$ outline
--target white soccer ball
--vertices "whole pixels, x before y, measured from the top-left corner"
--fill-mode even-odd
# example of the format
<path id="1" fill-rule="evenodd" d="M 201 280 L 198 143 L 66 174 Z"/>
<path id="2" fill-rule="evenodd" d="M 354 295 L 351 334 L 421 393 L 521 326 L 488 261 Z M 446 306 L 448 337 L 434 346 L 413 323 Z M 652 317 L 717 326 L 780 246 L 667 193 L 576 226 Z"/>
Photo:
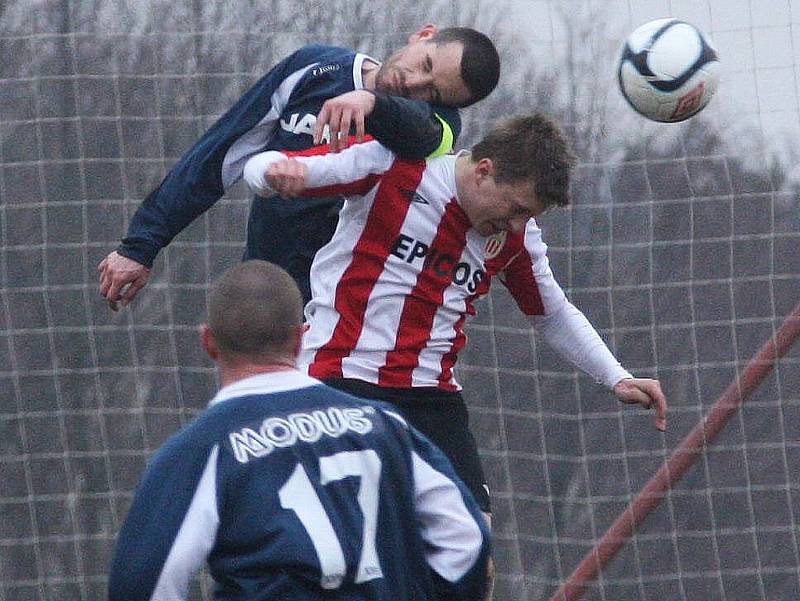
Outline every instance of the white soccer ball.
<path id="1" fill-rule="evenodd" d="M 630 105 L 643 116 L 659 122 L 678 122 L 693 116 L 705 107 L 718 87 L 720 62 L 711 40 L 706 35 L 691 24 L 675 19 L 668 18 L 649 22 L 639 27 L 629 35 L 622 47 L 618 62 L 618 79 L 621 92 Z"/>

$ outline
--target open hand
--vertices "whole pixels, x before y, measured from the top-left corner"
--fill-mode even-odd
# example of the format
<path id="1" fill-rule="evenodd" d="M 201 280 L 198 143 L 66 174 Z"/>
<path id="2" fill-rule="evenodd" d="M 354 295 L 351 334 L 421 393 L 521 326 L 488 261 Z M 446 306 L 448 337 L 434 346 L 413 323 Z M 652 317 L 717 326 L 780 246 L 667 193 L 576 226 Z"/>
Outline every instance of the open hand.
<path id="1" fill-rule="evenodd" d="M 314 144 L 320 144 L 324 140 L 327 127 L 331 151 L 337 152 L 348 147 L 348 137 L 351 127 L 355 129 L 355 142 L 362 142 L 365 134 L 365 118 L 373 111 L 375 104 L 375 97 L 371 92 L 364 90 L 354 90 L 328 100 L 324 103 L 317 117 L 313 136 Z"/>

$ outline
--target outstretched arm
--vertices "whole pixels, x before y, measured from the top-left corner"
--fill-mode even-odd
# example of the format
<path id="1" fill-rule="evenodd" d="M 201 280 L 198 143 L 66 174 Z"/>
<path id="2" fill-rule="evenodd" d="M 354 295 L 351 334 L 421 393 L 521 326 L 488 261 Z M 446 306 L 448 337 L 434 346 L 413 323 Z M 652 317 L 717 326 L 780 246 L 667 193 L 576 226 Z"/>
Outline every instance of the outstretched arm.
<path id="1" fill-rule="evenodd" d="M 432 158 L 450 152 L 460 134 L 461 126 L 460 115 L 458 109 L 432 105 L 425 102 L 376 92 L 376 102 L 375 109 L 367 119 L 367 132 L 403 158 L 414 159 Z"/>
<path id="2" fill-rule="evenodd" d="M 530 220 L 525 231 L 524 247 L 504 268 L 503 281 L 524 313 L 529 316 L 530 321 L 551 347 L 575 366 L 612 390 L 622 402 L 640 404 L 646 408 L 653 408 L 655 428 L 663 431 L 666 427 L 667 404 L 658 380 L 635 378 L 621 365 L 584 314 L 569 302 L 553 274 L 546 255 L 547 247 L 542 239 L 541 232 L 534 220 Z"/>
<path id="3" fill-rule="evenodd" d="M 318 197 L 337 195 L 363 195 L 374 186 L 395 161 L 395 155 L 376 141 L 370 141 L 355 145 L 340 153 L 330 153 L 320 154 L 319 148 L 295 153 L 269 151 L 253 155 L 244 166 L 244 179 L 251 191 L 260 196 L 267 197 L 277 194 L 291 197 L 300 195 Z"/>
<path id="4" fill-rule="evenodd" d="M 240 178 L 243 165 L 248 156 L 262 148 L 274 130 L 278 116 L 301 76 L 319 57 L 319 47 L 309 46 L 298 51 L 279 63 L 239 99 L 182 157 L 157 188 L 148 195 L 137 210 L 119 247 L 99 264 L 100 290 L 112 309 L 130 302 L 144 285 L 157 253 L 191 222 L 216 203 L 229 187 Z"/>
<path id="5" fill-rule="evenodd" d="M 639 404 L 648 409 L 654 409 L 654 425 L 658 430 L 665 431 L 666 424 L 667 401 L 657 380 L 644 378 L 635 378 L 621 365 L 583 313 L 567 301 L 555 313 L 544 316 L 532 316 L 531 321 L 550 346 L 579 369 L 583 371 L 612 390 L 621 402 L 632 404 Z"/>

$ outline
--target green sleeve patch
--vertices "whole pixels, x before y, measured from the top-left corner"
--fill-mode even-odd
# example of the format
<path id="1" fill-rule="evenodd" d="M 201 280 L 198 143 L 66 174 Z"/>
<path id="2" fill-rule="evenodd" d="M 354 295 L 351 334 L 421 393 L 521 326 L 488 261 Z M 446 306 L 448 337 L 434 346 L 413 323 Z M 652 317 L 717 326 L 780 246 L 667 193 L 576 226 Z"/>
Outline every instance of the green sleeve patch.
<path id="1" fill-rule="evenodd" d="M 440 144 L 426 159 L 430 159 L 449 153 L 453 147 L 454 138 L 452 130 L 449 123 L 437 114 L 435 115 L 442 125 L 442 138 Z"/>

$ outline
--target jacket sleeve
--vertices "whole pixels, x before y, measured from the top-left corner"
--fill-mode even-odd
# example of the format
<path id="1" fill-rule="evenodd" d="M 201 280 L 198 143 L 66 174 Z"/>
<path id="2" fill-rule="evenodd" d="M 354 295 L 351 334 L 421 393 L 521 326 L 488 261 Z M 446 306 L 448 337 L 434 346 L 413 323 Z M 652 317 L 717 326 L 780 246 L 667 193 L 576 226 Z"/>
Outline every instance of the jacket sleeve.
<path id="1" fill-rule="evenodd" d="M 450 152 L 461 131 L 461 120 L 457 109 L 440 106 L 434 106 L 425 102 L 386 94 L 381 92 L 373 92 L 377 101 L 372 112 L 367 118 L 365 124 L 367 132 L 402 158 L 411 159 L 431 158 Z"/>
<path id="2" fill-rule="evenodd" d="M 426 544 L 426 560 L 430 568 L 435 589 L 439 600 L 479 601 L 483 599 L 486 591 L 488 563 L 491 551 L 490 534 L 486 520 L 473 496 L 456 474 L 452 466 L 441 451 L 413 428 L 409 428 L 414 448 L 412 454 L 416 520 Z"/>
<path id="3" fill-rule="evenodd" d="M 303 192 L 303 197 L 326 197 L 338 195 L 354 196 L 363 196 L 380 181 L 381 176 L 391 167 L 396 158 L 394 154 L 374 139 L 360 144 L 353 144 L 340 153 L 321 153 L 322 147 L 316 147 L 304 151 L 290 152 L 266 151 L 252 156 L 245 165 L 243 174 L 246 183 L 252 192 L 261 197 L 269 197 L 276 194 L 267 181 L 266 172 L 271 164 L 285 160 L 290 157 L 304 163 L 309 171 L 306 180 L 306 188 Z"/>
<path id="4" fill-rule="evenodd" d="M 252 154 L 262 149 L 274 131 L 281 112 L 302 75 L 315 64 L 315 58 L 319 56 L 318 47 L 308 46 L 297 51 L 276 65 L 241 97 L 182 157 L 156 189 L 147 196 L 132 218 L 127 233 L 118 249 L 119 253 L 150 268 L 159 251 L 196 218 L 211 207 L 240 178 L 244 161 Z"/>
<path id="5" fill-rule="evenodd" d="M 109 601 L 148 601 L 166 599 L 178 601 L 187 599 L 190 581 L 203 565 L 213 546 L 219 524 L 216 487 L 218 446 L 191 451 L 176 445 L 174 439 L 163 446 L 150 463 L 136 492 L 128 514 L 118 537 L 109 574 Z"/>

